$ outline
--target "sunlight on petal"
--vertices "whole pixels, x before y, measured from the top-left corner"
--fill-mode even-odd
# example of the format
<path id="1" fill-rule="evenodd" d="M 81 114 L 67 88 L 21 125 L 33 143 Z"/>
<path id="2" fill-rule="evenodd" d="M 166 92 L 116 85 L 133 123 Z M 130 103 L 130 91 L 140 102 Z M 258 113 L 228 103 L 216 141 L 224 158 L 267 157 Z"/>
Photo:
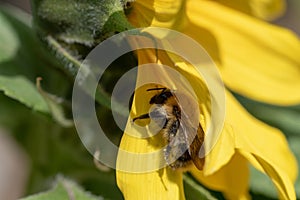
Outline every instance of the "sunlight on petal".
<path id="1" fill-rule="evenodd" d="M 300 40 L 291 32 L 258 19 L 270 20 L 282 13 L 285 8 L 285 0 L 248 0 L 246 5 L 234 0 L 226 2 L 222 0 L 211 1 L 197 0 L 182 1 L 158 0 L 145 1 L 137 0 L 128 17 L 131 23 L 138 27 L 153 26 L 168 28 L 179 31 L 191 37 L 204 47 L 219 68 L 221 74 L 226 86 L 231 90 L 253 99 L 279 105 L 292 105 L 300 102 Z M 293 183 L 297 176 L 297 163 L 289 148 L 284 136 L 280 131 L 269 126 L 252 117 L 238 102 L 231 93 L 227 92 L 226 115 L 224 128 L 212 151 L 205 157 L 205 165 L 203 171 L 192 170 L 192 174 L 207 187 L 222 191 L 227 199 L 249 199 L 248 188 L 249 175 L 248 162 L 270 177 L 277 189 L 281 199 L 296 199 Z M 152 185 L 150 190 L 145 191 L 146 196 L 140 196 L 147 199 L 152 191 L 156 191 L 158 196 L 150 196 L 154 198 L 170 199 L 168 192 L 172 191 L 175 199 L 183 198 L 182 178 L 180 173 L 165 168 L 154 172 L 134 174 L 117 171 L 118 184 L 125 196 L 134 200 L 135 190 L 139 190 L 141 181 L 149 180 Z M 175 55 L 161 51 L 156 54 L 147 50 L 138 54 L 139 64 L 154 62 L 167 65 L 179 71 L 191 84 L 199 100 L 200 122 L 204 129 L 210 122 L 211 109 L 208 92 L 203 80 L 191 66 L 184 60 Z M 152 152 L 162 145 L 158 135 L 151 139 L 138 139 L 125 133 L 120 144 L 123 149 L 137 153 Z M 148 111 L 150 94 L 142 91 L 137 91 L 131 113 L 132 117 Z M 153 77 L 160 77 L 163 83 L 172 83 L 172 78 L 160 67 L 148 74 Z M 119 163 L 129 162 L 132 167 L 142 163 L 119 156 Z M 172 88 L 183 88 L 178 83 L 174 83 Z M 153 158 L 154 163 L 159 162 L 159 158 Z M 126 129 L 127 133 L 135 131 Z M 141 79 L 144 77 L 138 77 L 137 83 Z"/>
<path id="2" fill-rule="evenodd" d="M 237 153 L 231 159 L 225 166 L 221 168 L 215 173 L 211 175 L 206 176 L 200 171 L 194 168 L 190 171 L 195 178 L 203 184 L 208 187 L 212 189 L 222 191 L 224 195 L 227 199 L 236 199 L 243 200 L 250 199 L 248 192 L 249 171 L 248 167 L 248 163 L 246 159 Z"/>
<path id="3" fill-rule="evenodd" d="M 118 186 L 122 192 L 126 200 L 134 200 L 139 199 L 143 200 L 148 199 L 165 199 L 184 200 L 184 194 L 182 182 L 182 176 L 181 172 L 174 171 L 169 168 L 165 168 L 153 172 L 143 173 L 135 173 L 125 172 L 117 170 L 116 172 L 117 182 Z M 149 145 L 149 140 L 132 137 L 125 133 L 122 138 L 122 141 L 119 148 L 126 150 L 130 152 L 138 153 L 142 152 L 145 153 L 151 149 L 152 145 Z M 131 160 L 125 157 L 121 158 L 118 155 L 118 165 L 129 164 L 134 167 L 142 163 L 137 160 Z M 142 165 L 146 165 L 143 162 Z"/>
<path id="4" fill-rule="evenodd" d="M 135 199 L 166 199 L 183 200 L 185 199 L 184 195 L 182 179 L 182 172 L 172 170 L 168 167 L 159 170 L 159 165 L 162 158 L 156 153 L 154 157 L 149 156 L 146 160 L 139 159 L 139 157 L 130 157 L 125 153 L 119 152 L 117 164 L 117 183 L 126 200 Z M 159 134 L 155 136 L 144 139 L 132 136 L 139 136 L 140 132 L 136 129 L 130 127 L 131 123 L 130 118 L 121 141 L 120 149 L 137 154 L 146 153 L 151 153 L 159 150 L 163 148 L 164 143 L 161 135 Z M 156 87 L 158 86 L 154 84 L 152 85 L 146 85 L 136 90 L 132 106 L 132 110 L 131 114 L 133 118 L 138 115 L 149 112 L 150 105 L 148 104 L 152 94 L 146 91 L 147 88 Z M 138 52 L 139 64 L 155 63 L 156 59 L 155 54 L 153 50 L 142 50 Z M 163 74 L 163 69 L 158 66 L 154 66 L 147 76 L 153 77 L 167 77 L 167 74 Z M 128 172 L 120 171 L 125 166 L 126 169 L 152 169 L 152 171 L 141 173 Z M 137 79 L 137 82 L 142 82 L 145 77 L 141 75 L 139 70 Z M 156 166 L 157 170 L 153 171 L 153 165 Z M 162 82 L 166 80 L 163 78 Z"/>
<path id="5" fill-rule="evenodd" d="M 228 164 L 229 160 L 231 159 L 235 152 L 234 147 L 234 134 L 233 136 L 232 131 L 229 126 L 225 126 L 217 141 L 217 142 L 213 147 L 212 151 L 205 157 L 206 161 L 205 166 L 203 170 L 203 174 L 206 176 L 211 175 L 218 172 L 224 165 Z"/>
<path id="6" fill-rule="evenodd" d="M 217 2 L 223 4 L 227 6 L 256 17 L 258 17 L 265 20 L 274 20 L 274 19 L 279 17 L 284 13 L 286 8 L 286 4 L 285 0 L 249 0 L 245 1 L 235 0 L 214 0 Z"/>
<path id="7" fill-rule="evenodd" d="M 245 193 L 246 187 L 241 187 L 244 189 L 233 190 L 229 183 L 223 182 L 233 180 L 234 184 L 248 185 L 248 166 L 242 169 L 237 169 L 244 164 L 240 161 L 233 162 L 234 160 L 247 160 L 255 167 L 268 175 L 275 185 L 279 193 L 280 199 L 295 199 L 295 193 L 293 183 L 296 179 L 297 175 L 297 164 L 295 158 L 289 148 L 284 136 L 280 131 L 261 122 L 256 119 L 249 114 L 245 110 L 229 92 L 227 92 L 227 114 L 224 129 L 217 143 L 212 151 L 206 158 L 207 164 L 202 172 L 195 169 L 191 172 L 196 178 L 208 187 L 213 189 L 222 191 L 226 195 L 232 197 L 235 195 L 242 195 L 246 199 Z M 232 178 L 227 178 L 233 173 L 237 173 L 237 177 L 232 175 Z M 237 155 L 239 151 L 239 159 L 234 159 Z M 242 174 L 246 174 L 246 177 L 242 177 Z M 210 164 L 209 159 L 212 160 Z M 232 199 L 237 199 L 237 197 Z"/>
<path id="8" fill-rule="evenodd" d="M 181 26 L 182 22 L 180 15 L 185 12 L 182 12 L 184 1 L 182 0 L 159 0 L 161 1 L 153 0 L 136 0 L 134 3 L 134 8 L 130 12 L 128 16 L 129 21 L 134 25 L 138 27 L 144 27 L 148 26 L 169 28 Z"/>
<path id="9" fill-rule="evenodd" d="M 228 110 L 227 114 L 227 123 L 230 124 L 234 133 L 236 148 L 239 152 L 249 160 L 251 164 L 259 170 L 268 174 L 277 188 L 281 197 L 284 199 L 295 199 L 295 193 L 293 183 L 296 179 L 298 169 L 296 160 L 290 149 L 284 136 L 280 131 L 261 122 L 253 117 L 237 102 L 232 95 L 227 95 L 227 106 Z"/>
<path id="10" fill-rule="evenodd" d="M 300 42 L 296 35 L 290 31 L 254 18 L 245 14 L 230 8 L 214 1 L 190 0 L 186 2 L 176 0 L 174 4 L 167 1 L 147 1 L 137 0 L 132 11 L 128 16 L 129 20 L 135 25 L 139 27 L 144 26 L 155 26 L 169 28 L 179 31 L 193 38 L 203 46 L 218 65 L 226 85 L 232 90 L 253 99 L 269 103 L 283 105 L 289 105 L 296 104 L 300 102 L 300 64 Z M 259 10 L 271 10 L 273 4 L 276 7 L 284 7 L 283 1 L 260 1 L 252 0 L 247 2 Z M 165 18 L 161 17 L 161 12 L 165 9 L 168 13 Z"/>
<path id="11" fill-rule="evenodd" d="M 299 55 L 300 49 L 300 41 L 296 36 L 287 30 L 279 27 L 268 24 L 211 1 L 203 1 L 191 0 L 187 5 L 187 13 L 188 17 L 191 22 L 183 32 L 197 40 L 205 47 L 210 47 L 207 50 L 218 63 L 220 71 L 225 83 L 230 89 L 254 99 L 271 103 L 284 105 L 291 104 L 295 104 L 300 102 L 300 59 Z M 214 43 L 205 43 L 204 39 L 207 35 L 200 34 L 196 31 L 198 26 L 200 30 L 204 27 L 215 39 Z M 195 27 L 189 30 L 188 27 Z M 216 46 L 212 50 L 211 46 Z M 209 51 L 216 49 L 218 51 Z"/>

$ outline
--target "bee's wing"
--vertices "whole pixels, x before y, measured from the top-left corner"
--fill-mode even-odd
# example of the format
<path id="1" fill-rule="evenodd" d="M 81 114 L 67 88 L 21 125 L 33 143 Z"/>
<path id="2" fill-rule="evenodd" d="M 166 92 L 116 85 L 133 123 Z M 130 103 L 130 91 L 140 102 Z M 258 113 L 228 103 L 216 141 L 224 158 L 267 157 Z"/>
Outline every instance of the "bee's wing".
<path id="1" fill-rule="evenodd" d="M 181 126 L 177 129 L 176 136 L 170 140 L 166 149 L 165 150 L 165 159 L 166 161 L 169 165 L 174 162 L 181 156 L 189 149 L 188 145 L 186 142 L 186 138 L 183 131 Z"/>
<path id="2" fill-rule="evenodd" d="M 201 148 L 204 141 L 204 132 L 199 122 L 196 125 L 195 121 L 193 124 L 187 114 L 183 111 L 181 114 L 180 125 L 181 126 L 178 131 L 179 132 L 183 132 L 178 134 L 183 135 L 186 142 L 186 144 L 190 144 L 188 147 L 188 151 L 196 167 L 200 170 L 202 170 L 204 165 L 205 159 L 204 157 L 202 158 L 199 157 L 199 151 Z"/>

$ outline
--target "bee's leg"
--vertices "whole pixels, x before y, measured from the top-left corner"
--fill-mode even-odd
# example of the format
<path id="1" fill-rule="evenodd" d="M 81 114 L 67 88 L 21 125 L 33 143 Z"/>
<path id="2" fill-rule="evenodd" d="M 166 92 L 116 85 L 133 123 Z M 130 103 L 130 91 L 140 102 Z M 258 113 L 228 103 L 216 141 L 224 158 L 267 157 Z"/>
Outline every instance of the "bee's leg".
<path id="1" fill-rule="evenodd" d="M 147 113 L 148 114 L 144 114 L 137 117 L 133 118 L 133 122 L 138 119 L 146 119 L 150 118 L 149 114 Z"/>
<path id="2" fill-rule="evenodd" d="M 136 92 L 133 92 L 129 100 L 128 109 L 129 107 L 129 113 L 131 110 L 132 106 L 135 93 Z"/>

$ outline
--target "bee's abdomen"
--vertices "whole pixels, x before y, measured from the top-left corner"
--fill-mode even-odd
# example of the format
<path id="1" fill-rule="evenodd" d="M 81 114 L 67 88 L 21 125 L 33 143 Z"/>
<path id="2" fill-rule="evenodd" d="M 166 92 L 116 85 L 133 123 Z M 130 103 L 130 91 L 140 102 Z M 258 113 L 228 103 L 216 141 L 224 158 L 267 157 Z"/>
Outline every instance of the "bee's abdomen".
<path id="1" fill-rule="evenodd" d="M 181 155 L 178 159 L 178 161 L 184 162 L 192 160 L 191 159 L 191 157 L 189 153 L 188 154 L 188 150 L 186 151 L 185 152 L 182 156 Z"/>
<path id="2" fill-rule="evenodd" d="M 180 118 L 181 114 L 181 112 L 179 106 L 175 105 L 173 105 L 172 109 L 172 113 L 178 120 Z"/>
<path id="3" fill-rule="evenodd" d="M 174 162 L 169 164 L 170 167 L 174 170 L 180 169 L 185 170 L 192 164 L 192 159 L 188 152 L 189 151 L 184 151 L 186 152 L 182 155 L 176 160 Z M 165 155 L 166 156 L 169 154 Z"/>

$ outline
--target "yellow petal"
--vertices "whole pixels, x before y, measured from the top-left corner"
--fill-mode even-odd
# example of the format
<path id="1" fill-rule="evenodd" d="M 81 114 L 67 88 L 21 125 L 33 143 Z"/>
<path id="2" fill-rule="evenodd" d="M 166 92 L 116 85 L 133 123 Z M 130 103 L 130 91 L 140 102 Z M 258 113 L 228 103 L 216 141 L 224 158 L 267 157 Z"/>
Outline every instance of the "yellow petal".
<path id="1" fill-rule="evenodd" d="M 227 114 L 226 123 L 231 125 L 234 134 L 235 142 L 235 146 L 238 151 L 249 160 L 252 165 L 266 174 L 270 177 L 277 188 L 279 194 L 282 199 L 295 199 L 295 193 L 293 183 L 296 179 L 297 175 L 297 163 L 294 156 L 290 150 L 287 142 L 284 136 L 280 131 L 265 124 L 251 116 L 234 98 L 231 94 L 227 94 Z"/>
<path id="2" fill-rule="evenodd" d="M 206 176 L 200 171 L 194 168 L 190 171 L 195 178 L 200 182 L 206 186 L 212 189 L 217 190 L 222 192 L 227 199 L 235 199 L 244 200 L 249 199 L 248 189 L 249 173 L 248 164 L 247 160 L 240 155 L 241 154 L 236 153 L 226 165 L 218 170 L 217 172 L 211 175 Z"/>
<path id="3" fill-rule="evenodd" d="M 289 104 L 296 104 L 300 102 L 300 59 L 299 55 L 300 51 L 300 41 L 294 34 L 282 28 L 277 27 L 250 17 L 241 13 L 228 8 L 212 1 L 207 1 L 189 0 L 186 7 L 188 17 L 190 21 L 184 30 L 180 30 L 195 39 L 206 48 L 209 53 L 218 64 L 225 83 L 232 90 L 254 99 L 271 103 L 284 105 Z"/>
<path id="4" fill-rule="evenodd" d="M 231 127 L 225 124 L 224 128 L 217 141 L 217 142 L 209 153 L 205 158 L 205 165 L 203 171 L 203 175 L 208 176 L 218 172 L 224 165 L 227 165 L 230 160 L 233 156 L 235 152 L 235 149 L 234 136 L 232 132 Z"/>
<path id="5" fill-rule="evenodd" d="M 129 119 L 123 136 L 121 142 L 117 162 L 117 169 L 116 171 L 117 183 L 126 200 L 142 199 L 141 200 L 163 199 L 185 200 L 182 182 L 182 174 L 178 171 L 174 171 L 169 168 L 165 168 L 159 169 L 162 157 L 157 152 L 163 148 L 164 143 L 160 134 L 147 138 L 138 138 L 141 134 L 140 130 L 132 127 L 132 121 Z M 136 91 L 132 110 L 140 112 L 141 111 L 149 109 L 149 93 L 145 90 L 150 86 L 148 85 L 141 88 Z M 139 104 L 135 103 L 138 98 Z"/>
<path id="6" fill-rule="evenodd" d="M 135 0 L 133 7 L 128 16 L 129 21 L 134 25 L 138 27 L 145 27 L 149 26 L 169 28 L 175 27 L 179 27 L 183 21 L 180 15 L 185 13 L 181 11 L 183 11 L 184 7 L 184 0 L 146 0 L 148 1 L 142 0 Z"/>
<path id="7" fill-rule="evenodd" d="M 180 172 L 174 171 L 169 168 L 163 168 L 163 169 L 151 172 L 140 173 L 128 172 L 121 171 L 117 169 L 116 173 L 117 183 L 126 200 L 134 200 L 138 199 L 143 200 L 161 199 L 162 200 L 166 199 L 183 200 L 185 199 L 184 194 L 182 182 L 182 175 Z M 153 145 L 149 144 L 154 140 L 142 139 L 133 137 L 125 133 L 122 138 L 122 141 L 120 145 L 120 148 L 130 152 L 141 153 L 151 152 Z M 121 165 L 131 165 L 133 170 L 138 164 L 142 168 L 146 164 L 137 159 L 131 159 L 131 157 L 122 156 L 118 155 L 118 159 L 117 164 L 120 168 Z M 147 161 L 151 162 L 153 158 Z"/>
<path id="8" fill-rule="evenodd" d="M 185 1 L 175 1 L 169 2 L 169 0 L 161 1 L 156 0 L 150 1 L 137 0 L 134 5 L 132 11 L 128 16 L 130 21 L 137 26 L 156 26 L 174 29 L 182 32 L 195 39 L 207 50 L 210 55 L 219 66 L 226 85 L 231 89 L 248 97 L 264 102 L 282 105 L 287 105 L 296 104 L 300 102 L 300 61 L 299 53 L 300 51 L 300 41 L 296 36 L 287 30 L 266 23 L 229 8 L 219 3 L 212 1 L 195 0 Z M 269 5 L 279 5 L 277 7 L 283 7 L 283 1 L 271 0 L 250 0 L 246 2 L 259 10 L 268 10 Z M 231 6 L 238 5 L 237 1 L 226 1 Z M 166 15 L 162 14 L 166 11 Z"/>
<path id="9" fill-rule="evenodd" d="M 183 17 L 185 10 L 185 1 L 181 0 L 150 0 L 146 1 L 140 0 L 136 0 L 133 7 L 130 11 L 128 17 L 130 22 L 138 27 L 143 27 L 152 25 L 153 26 L 170 28 L 173 26 L 177 26 L 183 23 Z M 272 20 L 278 17 L 283 14 L 286 8 L 285 0 L 249 0 L 245 1 L 235 0 L 214 0 L 217 2 L 226 6 L 260 18 L 266 20 Z"/>
<path id="10" fill-rule="evenodd" d="M 126 200 L 133 200 L 140 199 L 142 200 L 163 199 L 185 200 L 182 179 L 182 172 L 171 170 L 171 168 L 167 167 L 160 169 L 160 167 L 162 156 L 156 152 L 163 149 L 164 141 L 159 133 L 153 137 L 139 138 L 141 134 L 141 129 L 133 128 L 131 119 L 129 119 L 123 136 L 121 142 L 117 162 L 117 169 L 116 173 L 117 179 L 117 183 Z M 135 91 L 135 96 L 133 102 L 131 115 L 137 116 L 149 112 L 149 100 L 153 94 L 146 91 L 148 88 L 157 87 L 157 84 L 149 84 L 142 86 Z M 138 52 L 139 64 L 155 63 L 156 58 L 153 50 L 139 50 Z M 161 77 L 161 82 L 166 81 L 167 74 L 165 74 L 164 69 L 158 65 L 156 65 L 148 72 L 147 77 Z M 142 71 L 143 66 L 140 66 L 137 79 L 137 83 L 142 83 L 145 78 L 145 74 L 142 74 L 143 70 Z M 136 154 L 136 156 L 132 156 L 132 154 Z"/>
<path id="11" fill-rule="evenodd" d="M 226 116 L 224 128 L 217 143 L 206 159 L 206 164 L 203 173 L 194 168 L 191 173 L 200 181 L 208 187 L 213 189 L 222 191 L 229 199 L 239 199 L 248 198 L 247 192 L 248 178 L 248 166 L 244 163 L 246 159 L 255 167 L 268 175 L 275 185 L 279 193 L 280 199 L 295 199 L 295 193 L 293 183 L 297 176 L 297 163 L 292 153 L 289 148 L 285 138 L 281 132 L 259 121 L 250 115 L 235 99 L 230 93 L 227 93 L 226 104 Z"/>
<path id="12" fill-rule="evenodd" d="M 238 151 L 245 157 L 261 171 L 267 174 L 275 185 L 278 191 L 279 199 L 285 200 L 286 199 L 296 199 L 296 197 L 293 182 L 292 184 L 291 178 L 288 173 L 286 173 L 285 169 L 281 169 L 275 165 L 270 164 L 270 162 L 252 153 L 253 154 L 246 152 L 242 151 Z M 295 173 L 295 169 L 293 165 L 291 168 L 287 170 L 291 170 Z"/>
<path id="13" fill-rule="evenodd" d="M 143 135 L 150 136 L 152 133 L 146 131 L 146 134 L 140 131 L 141 129 L 135 128 L 129 118 L 123 137 L 121 141 L 117 164 L 117 182 L 126 199 L 184 199 L 181 172 L 171 170 L 167 167 L 159 170 L 160 165 L 162 156 L 154 153 L 159 150 L 163 149 L 164 141 L 160 135 L 144 139 L 137 137 Z M 175 65 L 166 52 L 162 51 L 155 51 L 151 49 L 137 50 L 138 55 L 139 65 L 137 80 L 137 85 L 131 111 L 132 118 L 148 112 L 150 108 L 149 99 L 154 95 L 146 89 L 158 87 L 154 82 L 150 84 L 146 81 L 153 82 L 159 81 L 159 84 L 179 91 L 185 87 L 183 83 L 183 77 L 188 80 L 194 90 L 199 101 L 199 106 L 201 113 L 197 123 L 201 118 L 204 129 L 207 122 L 204 120 L 210 116 L 210 96 L 208 90 L 203 81 L 199 76 L 198 72 L 192 67 L 182 62 Z M 161 64 L 167 65 L 179 72 L 179 77 L 172 77 L 170 73 Z M 136 39 L 135 42 L 142 43 L 152 39 L 144 38 L 142 40 Z M 150 70 L 145 72 L 146 65 L 145 64 L 152 63 Z M 134 122 L 140 125 L 144 125 L 150 120 L 146 120 L 141 122 Z M 221 161 L 221 165 L 227 162 L 230 157 L 224 157 L 225 161 Z M 142 182 L 147 182 L 148 188 L 140 184 Z M 129 152 L 137 154 L 135 157 L 127 153 Z M 147 157 L 142 157 L 147 153 L 152 154 Z M 137 190 L 141 191 L 141 195 L 136 193 Z M 147 82 L 149 84 L 143 85 Z"/>
<path id="14" fill-rule="evenodd" d="M 225 155 L 222 162 L 215 161 L 215 165 L 211 164 L 212 168 L 215 166 L 215 169 L 211 173 L 215 172 L 216 173 L 227 163 L 228 163 L 233 153 L 232 146 L 233 146 L 257 168 L 262 171 L 266 173 L 270 176 L 277 188 L 279 192 L 281 198 L 294 199 L 295 195 L 293 186 L 292 182 L 295 178 L 297 173 L 297 168 L 295 160 L 289 149 L 284 137 L 278 130 L 271 128 L 256 120 L 247 113 L 235 100 L 230 94 L 228 94 L 227 109 L 226 127 L 232 130 L 224 131 L 230 134 L 230 137 L 235 140 L 230 141 L 227 139 L 228 135 L 222 134 L 224 141 L 219 143 L 220 146 L 217 153 L 221 151 L 222 144 L 229 144 L 229 148 L 227 145 L 222 146 L 225 150 L 230 149 L 227 151 L 229 155 Z M 259 71 L 257 66 L 251 66 L 251 65 L 256 64 L 244 55 L 249 55 L 247 54 L 243 54 L 239 55 L 239 53 L 236 54 L 229 51 L 228 56 L 224 50 L 226 48 L 221 45 L 222 51 L 216 53 L 220 53 L 220 58 L 219 62 L 224 77 L 224 68 L 232 69 L 232 71 L 237 71 L 239 64 L 243 63 L 246 59 L 246 64 L 249 64 L 252 68 L 249 67 L 250 72 L 254 74 L 254 70 L 250 70 L 253 68 Z M 153 172 L 149 175 L 151 178 L 144 176 L 146 173 L 141 174 L 142 179 L 132 177 L 130 173 L 126 173 L 118 171 L 120 175 L 118 179 L 119 185 L 125 196 L 128 194 L 134 195 L 127 187 L 123 187 L 132 180 L 134 181 L 133 184 L 137 184 L 136 180 L 144 180 L 144 178 L 152 180 L 155 180 L 155 183 L 160 184 L 166 182 L 169 184 L 170 177 L 166 173 L 166 178 L 162 178 L 162 175 L 158 176 L 163 180 L 161 183 L 157 182 L 158 178 L 153 178 Z M 126 150 L 133 148 L 133 152 L 140 153 L 144 153 L 155 149 L 148 148 L 152 140 L 145 140 L 139 139 L 139 141 L 145 141 L 140 144 L 137 143 L 137 139 L 133 137 L 134 142 L 130 142 L 130 138 L 127 142 L 124 138 L 128 138 L 125 133 L 122 141 L 126 141 L 125 144 L 121 143 L 121 148 L 122 146 Z M 123 164 L 127 160 L 129 164 L 132 168 L 139 164 L 145 164 L 145 163 L 137 160 L 128 159 L 125 157 L 119 156 L 118 159 L 119 163 Z M 247 85 L 243 84 L 247 78 L 248 74 L 244 72 L 242 75 L 238 74 L 236 79 L 239 79 L 239 83 L 245 88 Z M 258 94 L 259 97 L 263 99 L 260 95 L 263 95 L 261 89 L 270 89 L 270 86 L 266 87 L 265 85 L 259 87 L 255 84 L 253 84 L 257 87 L 253 89 L 259 88 L 258 93 L 251 93 L 251 95 L 255 94 L 254 96 Z M 175 194 L 179 194 L 176 192 L 177 190 L 181 194 L 182 189 L 182 183 L 178 183 L 176 178 L 175 184 Z M 206 21 L 210 22 L 209 17 L 214 18 L 206 12 L 209 20 L 206 20 L 206 18 L 202 19 L 204 24 L 214 27 L 215 26 Z M 225 29 L 225 34 L 228 38 L 233 37 L 234 34 L 232 30 Z M 139 94 L 138 91 L 136 96 L 141 98 L 148 99 L 149 95 L 150 94 L 144 93 Z M 219 46 L 219 39 L 224 44 L 228 45 L 221 36 L 214 33 L 213 36 L 216 35 L 218 36 L 216 42 Z M 286 54 L 287 60 L 293 60 L 297 62 L 295 59 L 295 55 L 290 55 Z M 206 165 L 203 173 L 203 175 L 208 176 L 212 175 L 207 172 L 208 167 Z M 133 107 L 134 113 L 139 113 L 138 109 L 134 109 L 135 105 L 137 106 L 141 104 L 140 102 L 136 102 Z M 268 91 L 268 95 L 271 95 L 271 97 L 262 96 L 269 100 L 269 99 L 274 98 L 273 94 Z M 288 96 L 288 100 L 283 103 L 291 103 L 294 99 Z M 211 156 L 211 160 L 219 157 L 223 155 L 220 152 L 218 156 Z M 264 72 L 267 72 L 274 76 L 270 70 L 263 68 Z M 272 102 L 282 103 L 282 101 L 277 98 Z M 271 80 L 272 84 L 270 85 L 273 87 L 273 82 L 276 86 L 280 85 L 275 83 L 277 81 Z M 234 82 L 235 79 L 229 79 L 229 75 L 225 80 Z M 155 70 L 151 76 L 162 74 L 160 73 L 162 72 L 156 73 Z M 240 60 L 235 58 L 241 55 L 242 61 L 238 62 Z M 157 190 L 161 191 L 159 187 L 154 187 L 155 192 Z M 248 44 L 246 39 L 246 42 L 242 38 L 238 38 L 244 42 Z M 229 60 L 230 56 L 237 60 Z M 143 102 L 142 107 L 147 104 L 147 102 Z M 297 69 L 294 64 L 292 69 Z M 242 81 L 239 76 L 242 76 L 244 80 Z M 207 6 L 212 2 L 206 2 Z M 252 45 L 250 50 L 253 51 L 251 48 L 256 48 Z M 277 78 L 278 73 L 275 73 L 275 77 Z M 177 195 L 176 197 L 181 198 L 181 195 Z M 162 77 L 167 78 L 169 77 L 163 75 Z M 265 35 L 262 39 L 267 39 Z M 279 33 L 276 37 L 279 39 Z M 247 92 L 248 91 L 240 90 L 243 92 Z M 260 61 L 258 62 L 262 63 L 265 61 Z M 232 68 L 229 64 L 233 64 Z M 283 90 L 283 88 L 279 88 L 279 90 Z M 269 40 L 268 45 L 271 45 Z M 125 145 L 130 144 L 130 147 Z M 151 164 L 146 162 L 146 163 L 146 165 Z M 199 17 L 198 19 L 200 22 L 201 20 Z M 154 141 L 160 141 L 155 139 L 154 139 Z M 280 54 L 284 54 L 282 51 Z M 193 83 L 198 81 L 192 81 Z M 155 159 L 159 160 L 159 158 L 155 158 Z M 162 193 L 168 195 L 162 191 L 162 192 Z M 292 42 L 290 45 L 293 46 Z M 272 58 L 277 59 L 273 56 Z M 234 40 L 231 38 L 232 42 Z M 274 154 L 276 156 L 274 159 Z M 287 64 L 286 68 L 287 67 L 289 69 Z M 189 2 L 193 2 L 192 0 Z M 241 50 L 245 50 L 245 48 Z M 279 50 L 275 48 L 277 51 Z"/>
<path id="15" fill-rule="evenodd" d="M 227 6 L 243 12 L 260 18 L 266 20 L 272 20 L 280 16 L 284 13 L 286 8 L 286 4 L 285 0 L 249 0 L 245 1 L 235 0 L 214 0 L 216 1 Z"/>
<path id="16" fill-rule="evenodd" d="M 130 23 L 137 27 L 147 27 L 151 25 L 151 22 L 155 14 L 153 6 L 153 0 L 145 1 L 139 0 L 137 0 L 133 2 L 133 5 L 130 11 L 127 15 L 127 17 Z"/>

